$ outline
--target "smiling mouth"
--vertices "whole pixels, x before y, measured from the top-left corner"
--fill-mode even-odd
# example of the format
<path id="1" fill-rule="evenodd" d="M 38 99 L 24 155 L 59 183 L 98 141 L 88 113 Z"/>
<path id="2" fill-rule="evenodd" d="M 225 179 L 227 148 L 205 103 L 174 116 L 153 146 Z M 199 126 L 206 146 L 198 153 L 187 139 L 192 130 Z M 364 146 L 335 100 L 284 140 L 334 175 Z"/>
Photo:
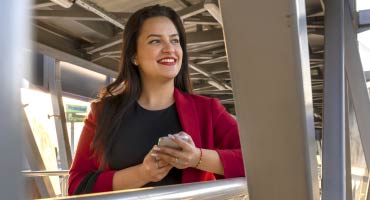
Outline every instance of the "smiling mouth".
<path id="1" fill-rule="evenodd" d="M 158 63 L 164 65 L 172 65 L 176 64 L 176 61 L 178 61 L 174 58 L 163 58 L 159 60 Z"/>

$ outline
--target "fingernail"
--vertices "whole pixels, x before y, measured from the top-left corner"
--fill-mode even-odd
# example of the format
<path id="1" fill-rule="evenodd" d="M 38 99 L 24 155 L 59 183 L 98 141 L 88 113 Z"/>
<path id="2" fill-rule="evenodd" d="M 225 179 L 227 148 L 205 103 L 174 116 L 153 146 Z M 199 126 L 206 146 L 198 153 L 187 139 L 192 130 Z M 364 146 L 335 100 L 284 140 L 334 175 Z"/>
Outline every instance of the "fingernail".
<path id="1" fill-rule="evenodd" d="M 161 149 L 159 147 L 155 145 L 153 148 L 153 150 L 159 151 Z"/>
<path id="2" fill-rule="evenodd" d="M 155 153 L 151 153 L 151 156 L 156 157 L 159 155 Z"/>

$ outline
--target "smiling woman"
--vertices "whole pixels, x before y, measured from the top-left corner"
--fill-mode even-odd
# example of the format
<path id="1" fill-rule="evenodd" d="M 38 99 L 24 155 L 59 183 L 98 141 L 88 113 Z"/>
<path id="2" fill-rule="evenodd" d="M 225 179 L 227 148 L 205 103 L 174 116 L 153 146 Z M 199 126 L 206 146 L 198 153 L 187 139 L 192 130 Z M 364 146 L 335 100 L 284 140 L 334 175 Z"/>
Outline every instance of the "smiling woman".
<path id="1" fill-rule="evenodd" d="M 102 90 L 101 97 L 91 104 L 91 109 L 82 132 L 70 172 L 69 185 L 69 194 L 110 191 L 150 186 L 156 186 L 212 180 L 219 178 L 227 178 L 244 176 L 244 170 L 240 146 L 237 123 L 226 111 L 218 100 L 191 94 L 191 87 L 188 68 L 185 33 L 181 20 L 174 10 L 165 6 L 155 5 L 138 10 L 128 20 L 123 37 L 122 55 L 119 74 L 114 82 Z M 168 135 L 167 142 L 179 148 L 173 148 L 164 145 L 156 146 L 158 139 Z"/>

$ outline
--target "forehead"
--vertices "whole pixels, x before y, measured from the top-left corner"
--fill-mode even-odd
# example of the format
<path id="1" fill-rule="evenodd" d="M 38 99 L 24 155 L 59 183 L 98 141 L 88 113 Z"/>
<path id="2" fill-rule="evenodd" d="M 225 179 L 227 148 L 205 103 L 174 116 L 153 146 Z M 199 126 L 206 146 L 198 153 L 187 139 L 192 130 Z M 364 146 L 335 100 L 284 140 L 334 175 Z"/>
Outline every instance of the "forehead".
<path id="1" fill-rule="evenodd" d="M 144 36 L 152 34 L 167 35 L 179 34 L 175 26 L 171 20 L 169 18 L 160 16 L 161 17 L 153 17 L 146 20 L 144 22 L 141 28 L 140 35 Z"/>

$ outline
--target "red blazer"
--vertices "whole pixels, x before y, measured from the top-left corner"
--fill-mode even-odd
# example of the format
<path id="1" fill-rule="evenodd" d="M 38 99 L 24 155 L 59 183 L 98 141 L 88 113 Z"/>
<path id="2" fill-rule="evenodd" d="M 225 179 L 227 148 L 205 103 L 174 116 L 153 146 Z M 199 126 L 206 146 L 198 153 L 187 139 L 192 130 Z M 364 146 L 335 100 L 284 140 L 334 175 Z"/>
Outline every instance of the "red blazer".
<path id="1" fill-rule="evenodd" d="M 182 94 L 179 90 L 175 89 L 174 95 L 180 122 L 183 130 L 191 136 L 196 146 L 205 149 L 212 149 L 217 151 L 219 155 L 224 168 L 224 176 L 217 176 L 217 178 L 225 178 L 240 177 L 244 176 L 244 170 L 237 124 L 236 120 L 227 112 L 217 99 L 209 98 L 191 94 Z M 72 166 L 69 172 L 69 186 L 68 191 L 70 195 L 74 193 L 80 183 L 88 172 L 95 171 L 99 168 L 99 161 L 95 158 L 91 159 L 90 145 L 93 139 L 95 133 L 96 117 L 96 105 L 99 103 L 92 103 L 90 112 L 87 118 L 82 132 L 80 138 Z M 199 170 L 195 168 L 182 169 L 182 183 L 199 182 L 199 181 L 214 180 L 215 176 L 211 173 Z M 112 182 L 115 171 L 108 169 L 99 175 L 92 192 L 99 192 L 112 191 Z"/>

